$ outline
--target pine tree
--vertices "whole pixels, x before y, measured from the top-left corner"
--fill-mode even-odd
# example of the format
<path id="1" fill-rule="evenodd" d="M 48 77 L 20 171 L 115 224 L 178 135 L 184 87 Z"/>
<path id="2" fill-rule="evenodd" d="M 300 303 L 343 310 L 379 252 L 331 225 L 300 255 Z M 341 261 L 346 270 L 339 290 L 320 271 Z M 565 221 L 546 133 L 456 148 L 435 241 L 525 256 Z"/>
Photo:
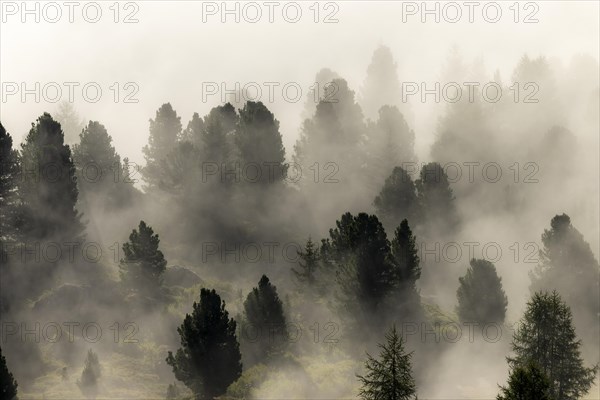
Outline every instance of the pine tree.
<path id="1" fill-rule="evenodd" d="M 558 293 L 555 291 L 551 293 L 545 292 L 535 293 L 527 305 L 527 309 L 513 337 L 512 348 L 514 356 L 508 358 L 509 365 L 513 368 L 526 366 L 530 363 L 535 363 L 548 378 L 551 386 L 551 395 L 554 400 L 575 400 L 580 398 L 588 392 L 592 385 L 598 370 L 598 365 L 591 368 L 584 367 L 580 352 L 581 341 L 577 339 L 572 320 L 570 308 L 562 300 Z"/>
<path id="2" fill-rule="evenodd" d="M 508 301 L 502 286 L 501 279 L 497 274 L 495 266 L 491 262 L 481 259 L 472 259 L 465 276 L 459 278 L 459 287 L 457 291 L 458 304 L 457 311 L 460 321 L 471 322 L 487 323 L 498 322 L 504 322 Z"/>
<path id="3" fill-rule="evenodd" d="M 241 376 L 242 368 L 239 346 L 236 336 L 236 323 L 233 319 L 229 319 L 228 313 L 225 309 L 225 303 L 215 291 L 202 288 L 200 295 L 200 301 L 193 304 L 193 311 L 191 315 L 187 314 L 182 325 L 177 329 L 181 339 L 181 346 L 174 355 L 169 351 L 166 361 L 173 369 L 175 377 L 191 389 L 198 399 L 211 400 L 225 393 L 228 386 Z"/>
<path id="4" fill-rule="evenodd" d="M 0 220 L 0 248 L 2 248 L 1 243 L 15 241 L 16 239 L 16 232 L 15 227 L 17 212 L 17 188 L 19 172 L 19 162 L 17 150 L 13 149 L 13 139 L 0 122 Z"/>
<path id="5" fill-rule="evenodd" d="M 600 312 L 600 305 L 598 301 L 600 294 L 600 267 L 588 243 L 584 240 L 583 236 L 571 223 L 570 217 L 565 214 L 554 216 L 551 222 L 551 230 L 544 230 L 542 237 L 543 248 L 540 252 L 540 263 L 530 276 L 532 281 L 530 288 L 532 293 L 541 290 L 557 290 L 564 296 L 566 301 L 574 311 L 578 325 L 586 326 L 591 325 L 597 327 L 597 319 Z"/>
<path id="6" fill-rule="evenodd" d="M 303 250 L 297 252 L 299 258 L 298 265 L 301 270 L 292 269 L 293 274 L 300 283 L 311 287 L 315 285 L 316 281 L 316 272 L 319 265 L 320 258 L 318 245 L 315 244 L 310 237 L 309 237 Z"/>
<path id="7" fill-rule="evenodd" d="M 245 317 L 251 328 L 257 331 L 259 336 L 255 344 L 258 352 L 258 359 L 263 359 L 282 349 L 286 336 L 285 328 L 286 322 L 283 310 L 283 305 L 277 293 L 276 287 L 271 284 L 267 276 L 263 275 L 258 283 L 258 287 L 254 287 L 245 300 L 244 305 Z"/>
<path id="8" fill-rule="evenodd" d="M 423 218 L 429 231 L 435 231 L 436 234 L 447 235 L 458 230 L 458 224 L 459 220 L 454 202 L 454 196 L 447 175 L 439 163 L 433 162 L 424 165 L 420 172 L 420 178 L 415 182 L 421 218 Z"/>
<path id="9" fill-rule="evenodd" d="M 383 106 L 390 106 L 403 107 L 405 113 L 407 110 L 407 103 L 403 102 L 401 85 L 398 77 L 397 66 L 390 48 L 382 45 L 377 48 L 374 52 L 370 63 L 367 69 L 367 75 L 361 91 L 361 105 L 367 117 L 373 119 L 377 116 L 377 112 Z"/>
<path id="10" fill-rule="evenodd" d="M 158 109 L 154 120 L 150 119 L 150 130 L 148 144 L 143 149 L 146 165 L 142 170 L 143 175 L 149 186 L 153 188 L 157 186 L 160 179 L 160 172 L 161 162 L 175 147 L 181 135 L 182 126 L 180 118 L 172 107 L 170 103 L 165 103 Z"/>
<path id="11" fill-rule="evenodd" d="M 236 128 L 235 141 L 239 154 L 242 170 L 257 171 L 256 175 L 248 173 L 247 180 L 263 184 L 268 183 L 280 182 L 286 177 L 287 165 L 285 161 L 285 149 L 282 142 L 282 137 L 279 131 L 279 122 L 263 103 L 248 101 L 239 112 L 239 120 Z"/>
<path id="12" fill-rule="evenodd" d="M 524 366 L 519 366 L 512 370 L 510 374 L 507 387 L 501 387 L 501 393 L 497 396 L 497 400 L 553 400 L 550 394 L 551 387 L 549 380 L 536 364 L 530 363 Z"/>
<path id="13" fill-rule="evenodd" d="M 391 253 L 393 257 L 395 269 L 395 280 L 399 283 L 412 289 L 416 289 L 416 282 L 420 277 L 421 273 L 421 269 L 419 265 L 420 261 L 418 254 L 418 250 L 416 242 L 416 238 L 413 234 L 405 218 L 398 227 L 395 232 L 394 238 L 391 243 Z"/>
<path id="14" fill-rule="evenodd" d="M 378 215 L 387 226 L 397 227 L 403 219 L 414 220 L 418 213 L 418 206 L 414 182 L 409 174 L 401 167 L 395 167 L 390 175 L 385 181 L 385 183 L 378 196 L 374 199 L 374 204 Z"/>
<path id="15" fill-rule="evenodd" d="M 368 360 L 365 363 L 365 367 L 368 372 L 365 376 L 357 375 L 362 384 L 359 394 L 360 398 L 366 400 L 404 400 L 414 398 L 416 391 L 416 386 L 412 375 L 411 364 L 412 352 L 406 353 L 404 347 L 404 342 L 402 337 L 398 335 L 394 325 L 391 330 L 386 334 L 386 344 L 378 344 L 381 349 L 378 361 L 367 353 Z"/>
<path id="16" fill-rule="evenodd" d="M 64 139 L 60 124 L 53 120 L 49 113 L 43 113 L 32 126 L 22 147 L 21 156 L 21 163 L 23 176 L 19 181 L 19 198 L 22 205 L 18 224 L 20 232 L 24 239 L 34 241 L 51 239 L 61 243 L 82 241 L 84 227 L 80 220 L 80 215 L 76 208 L 78 192 L 75 166 L 72 159 L 70 147 L 64 144 Z"/>
<path id="17" fill-rule="evenodd" d="M 373 183 L 378 185 L 377 190 L 382 186 L 387 176 L 394 167 L 416 162 L 416 156 L 414 152 L 415 133 L 409 126 L 404 117 L 400 112 L 396 106 L 385 106 L 379 108 L 379 117 L 376 123 L 369 124 L 369 131 L 367 148 L 368 154 L 368 165 Z"/>
<path id="18" fill-rule="evenodd" d="M 130 286 L 143 290 L 154 290 L 161 282 L 161 277 L 166 268 L 167 263 L 162 252 L 158 249 L 160 240 L 158 234 L 154 234 L 154 230 L 143 221 L 139 222 L 139 230 L 133 230 L 129 237 L 129 242 L 123 244 L 124 257 L 120 262 L 120 271 L 122 280 Z"/>
<path id="19" fill-rule="evenodd" d="M 8 369 L 6 363 L 6 358 L 2 355 L 2 351 L 0 347 L 0 397 L 4 400 L 11 400 L 16 399 L 17 393 L 17 389 L 18 385 L 12 374 Z"/>
<path id="20" fill-rule="evenodd" d="M 73 103 L 65 100 L 60 102 L 58 105 L 58 109 L 55 115 L 55 120 L 60 123 L 64 133 L 64 142 L 71 145 L 75 143 L 85 126 L 85 120 L 81 118 L 75 109 Z"/>
<path id="21" fill-rule="evenodd" d="M 77 384 L 84 395 L 94 398 L 98 391 L 98 382 L 101 375 L 101 368 L 97 354 L 90 349 L 87 354 L 83 371 L 82 372 L 81 377 L 77 382 Z"/>
<path id="22" fill-rule="evenodd" d="M 332 263 L 337 271 L 337 280 L 346 305 L 352 307 L 360 306 L 366 315 L 372 314 L 391 292 L 395 285 L 391 278 L 394 265 L 390 261 L 390 246 L 385 230 L 375 215 L 360 213 L 356 216 L 346 212 L 336 223 L 336 229 L 330 229 L 330 238 L 322 244 L 323 251 L 328 263 Z"/>

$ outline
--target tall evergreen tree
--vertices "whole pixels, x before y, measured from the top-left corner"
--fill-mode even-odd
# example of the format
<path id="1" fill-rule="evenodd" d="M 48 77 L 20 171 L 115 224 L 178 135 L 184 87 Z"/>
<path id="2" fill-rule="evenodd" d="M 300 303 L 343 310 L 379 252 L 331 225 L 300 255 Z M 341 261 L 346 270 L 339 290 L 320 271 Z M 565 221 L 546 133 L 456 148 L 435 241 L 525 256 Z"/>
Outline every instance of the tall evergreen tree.
<path id="1" fill-rule="evenodd" d="M 407 105 L 402 98 L 402 91 L 397 69 L 397 64 L 389 47 L 381 45 L 374 52 L 370 63 L 367 69 L 367 75 L 361 91 L 361 104 L 367 118 L 374 119 L 382 106 L 393 106 L 405 108 L 402 110 L 407 112 Z"/>
<path id="2" fill-rule="evenodd" d="M 391 278 L 394 265 L 390 262 L 390 244 L 384 229 L 376 216 L 360 213 L 356 216 L 346 212 L 336 223 L 336 229 L 330 229 L 330 238 L 323 242 L 323 252 L 327 259 L 336 266 L 340 288 L 347 304 L 353 306 L 358 305 L 362 307 L 364 312 L 370 313 L 379 306 L 395 286 Z"/>
<path id="3" fill-rule="evenodd" d="M 119 155 L 112 144 L 112 138 L 108 133 L 105 127 L 97 121 L 89 121 L 88 125 L 81 131 L 79 144 L 73 145 L 73 159 L 78 172 L 78 185 L 81 201 L 87 205 L 86 214 L 93 208 L 94 200 L 101 196 L 104 210 L 111 210 L 130 203 L 133 199 L 137 191 L 133 186 L 131 181 L 127 181 L 127 173 Z"/>
<path id="4" fill-rule="evenodd" d="M 551 222 L 551 229 L 545 230 L 542 236 L 543 248 L 540 252 L 540 263 L 531 275 L 532 283 L 530 289 L 533 293 L 540 290 L 557 290 L 564 296 L 566 301 L 575 311 L 576 321 L 584 325 L 593 324 L 597 327 L 597 319 L 600 312 L 600 305 L 598 301 L 600 297 L 600 267 L 588 243 L 584 240 L 583 236 L 571 223 L 570 217 L 565 214 L 554 216 Z"/>
<path id="5" fill-rule="evenodd" d="M 249 171 L 257 171 L 255 177 L 253 172 L 247 172 L 247 180 L 262 183 L 271 183 L 283 181 L 288 167 L 285 163 L 285 151 L 282 141 L 282 137 L 279 131 L 279 123 L 263 103 L 248 101 L 239 112 L 239 120 L 236 128 L 235 139 L 241 163 L 242 170 Z"/>
<path id="6" fill-rule="evenodd" d="M 17 188 L 19 172 L 19 158 L 17 150 L 13 148 L 13 139 L 0 122 L 0 242 L 16 241 L 16 235 L 15 226 L 17 214 Z"/>
<path id="7" fill-rule="evenodd" d="M 165 103 L 158 109 L 154 120 L 150 119 L 150 130 L 148 144 L 143 149 L 143 153 L 146 161 L 146 165 L 142 171 L 144 178 L 148 183 L 150 187 L 156 187 L 160 178 L 160 173 L 161 161 L 172 151 L 181 135 L 182 128 L 181 119 L 173 108 L 170 103 Z"/>
<path id="8" fill-rule="evenodd" d="M 298 262 L 299 270 L 292 268 L 292 271 L 297 280 L 301 283 L 310 287 L 314 286 L 316 282 L 316 273 L 319 266 L 320 258 L 320 251 L 318 245 L 314 243 L 310 237 L 309 237 L 303 250 L 298 252 L 299 261 Z"/>
<path id="9" fill-rule="evenodd" d="M 554 400 L 574 400 L 579 399 L 588 392 L 592 385 L 598 370 L 598 365 L 591 368 L 584 367 L 580 352 L 581 341 L 577 339 L 572 320 L 570 308 L 562 300 L 558 293 L 555 291 L 551 293 L 545 292 L 536 292 L 527 304 L 527 308 L 513 337 L 512 346 L 514 356 L 508 358 L 509 365 L 513 368 L 526 366 L 532 362 L 538 365 L 549 380 L 551 387 L 550 393 Z"/>
<path id="10" fill-rule="evenodd" d="M 416 388 L 415 382 L 412 376 L 412 369 L 411 364 L 412 352 L 408 353 L 405 351 L 403 338 L 398 334 L 394 325 L 386 335 L 386 344 L 378 344 L 381 349 L 379 360 L 374 358 L 367 353 L 368 358 L 364 365 L 368 373 L 364 376 L 357 375 L 362 384 L 359 393 L 360 398 L 366 400 L 405 400 L 415 398 Z"/>
<path id="11" fill-rule="evenodd" d="M 501 387 L 501 393 L 497 396 L 497 400 L 553 400 L 550 394 L 551 385 L 548 379 L 542 370 L 534 363 L 530 363 L 524 366 L 519 366 L 512 370 L 510 374 L 507 387 Z"/>
<path id="12" fill-rule="evenodd" d="M 225 308 L 225 303 L 215 291 L 202 288 L 199 303 L 194 302 L 192 314 L 187 314 L 182 325 L 177 329 L 181 339 L 181 346 L 174 355 L 169 351 L 166 363 L 172 367 L 176 378 L 181 381 L 200 399 L 211 400 L 224 394 L 228 386 L 241 376 L 242 368 L 240 351 L 236 335 L 236 323 L 233 319 L 229 319 L 228 313 Z"/>
<path id="13" fill-rule="evenodd" d="M 32 126 L 22 146 L 21 155 L 21 169 L 23 176 L 19 181 L 19 195 L 22 206 L 19 218 L 19 228 L 23 236 L 29 240 L 46 240 L 51 239 L 61 243 L 81 241 L 84 227 L 80 220 L 80 215 L 76 209 L 78 192 L 75 166 L 73 162 L 69 146 L 64 144 L 64 139 L 60 124 L 53 119 L 48 113 L 43 113 Z"/>
<path id="14" fill-rule="evenodd" d="M 418 206 L 415 185 L 410 175 L 401 167 L 395 167 L 390 175 L 385 181 L 385 183 L 379 194 L 374 201 L 374 205 L 378 215 L 386 225 L 394 227 L 399 225 L 403 219 L 414 220 L 418 213 Z"/>
<path id="15" fill-rule="evenodd" d="M 124 258 L 120 260 L 121 277 L 124 282 L 133 287 L 140 289 L 155 289 L 161 282 L 161 277 L 165 270 L 167 262 L 164 257 L 163 253 L 159 249 L 159 237 L 144 221 L 140 221 L 139 226 L 139 230 L 133 230 L 129 237 L 129 241 L 123 244 Z"/>
<path id="16" fill-rule="evenodd" d="M 458 304 L 457 311 L 460 321 L 471 322 L 487 323 L 496 322 L 504 322 L 508 301 L 502 286 L 501 279 L 497 274 L 495 266 L 489 261 L 482 259 L 472 259 L 465 276 L 459 278 L 459 287 L 457 291 Z"/>
<path id="17" fill-rule="evenodd" d="M 85 126 L 85 121 L 77 112 L 72 102 L 66 101 L 66 100 L 58 103 L 58 108 L 55 114 L 55 120 L 60 123 L 64 134 L 65 140 L 64 138 L 65 143 L 71 145 L 75 143 Z"/>
<path id="18" fill-rule="evenodd" d="M 376 123 L 369 124 L 369 130 L 367 147 L 368 157 L 367 163 L 370 170 L 371 179 L 378 185 L 377 190 L 383 185 L 385 179 L 395 166 L 401 166 L 405 163 L 412 163 L 416 162 L 416 156 L 414 152 L 415 133 L 409 126 L 404 117 L 400 112 L 396 106 L 385 106 L 379 108 L 379 117 Z"/>
<path id="19" fill-rule="evenodd" d="M 286 334 L 285 329 L 286 320 L 283 311 L 283 305 L 277 293 L 276 287 L 271 284 L 267 276 L 263 275 L 258 284 L 248 295 L 244 303 L 245 317 L 250 326 L 258 332 L 258 339 L 255 344 L 258 348 L 259 358 L 262 359 L 281 349 L 285 343 Z"/>
<path id="20" fill-rule="evenodd" d="M 12 400 L 16 399 L 18 385 L 12 374 L 8 369 L 5 358 L 2 354 L 2 351 L 0 347 L 0 397 L 4 400 Z"/>
<path id="21" fill-rule="evenodd" d="M 447 235 L 458 230 L 458 224 L 459 220 L 454 202 L 454 196 L 447 175 L 439 163 L 433 162 L 423 166 L 420 172 L 420 178 L 415 182 L 420 212 L 422 218 L 429 231 L 434 231 L 438 234 Z"/>
<path id="22" fill-rule="evenodd" d="M 395 280 L 405 287 L 416 289 L 416 281 L 420 278 L 421 272 L 419 255 L 415 237 L 412 232 L 405 218 L 395 231 L 394 237 L 391 243 L 391 253 L 394 263 L 394 267 Z"/>

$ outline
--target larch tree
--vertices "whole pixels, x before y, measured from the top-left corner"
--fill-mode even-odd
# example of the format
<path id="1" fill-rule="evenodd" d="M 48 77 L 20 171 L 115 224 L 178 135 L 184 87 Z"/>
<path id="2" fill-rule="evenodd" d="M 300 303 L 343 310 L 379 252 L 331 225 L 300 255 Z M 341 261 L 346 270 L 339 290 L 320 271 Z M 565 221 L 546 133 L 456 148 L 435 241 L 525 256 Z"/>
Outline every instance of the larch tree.
<path id="1" fill-rule="evenodd" d="M 361 383 L 361 387 L 359 393 L 359 397 L 364 400 L 403 400 L 414 399 L 416 396 L 416 385 L 413 377 L 411 364 L 412 352 L 407 353 L 404 348 L 404 340 L 398 333 L 394 325 L 386 335 L 386 343 L 378 345 L 381 349 L 378 360 L 367 353 L 368 360 L 365 362 L 366 376 L 357 375 Z"/>

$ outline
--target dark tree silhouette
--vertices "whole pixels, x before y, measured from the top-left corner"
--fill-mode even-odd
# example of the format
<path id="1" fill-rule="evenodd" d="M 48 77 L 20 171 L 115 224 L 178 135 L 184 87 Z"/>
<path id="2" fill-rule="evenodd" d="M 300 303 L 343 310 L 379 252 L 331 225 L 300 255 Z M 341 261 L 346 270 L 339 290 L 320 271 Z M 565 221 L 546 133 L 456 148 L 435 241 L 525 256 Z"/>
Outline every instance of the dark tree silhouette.
<path id="1" fill-rule="evenodd" d="M 394 326 L 386 335 L 386 344 L 378 344 L 381 349 L 378 361 L 367 353 L 368 358 L 364 365 L 368 373 L 364 376 L 357 375 L 362 384 L 359 394 L 360 398 L 366 400 L 378 400 L 382 399 L 405 400 L 414 398 L 416 391 L 416 387 L 414 379 L 412 375 L 411 363 L 412 353 L 405 352 L 403 338 L 398 334 Z"/>
<path id="2" fill-rule="evenodd" d="M 550 381 L 552 398 L 556 400 L 575 400 L 580 398 L 588 392 L 592 385 L 598 370 L 598 365 L 591 368 L 584 367 L 580 352 L 581 341 L 577 339 L 572 320 L 570 308 L 562 300 L 558 293 L 555 291 L 551 293 L 545 292 L 535 293 L 527 304 L 527 308 L 513 337 L 512 346 L 514 356 L 508 358 L 509 365 L 513 368 L 527 366 L 530 362 L 536 363 Z"/>
<path id="3" fill-rule="evenodd" d="M 320 251 L 318 245 L 315 244 L 310 237 L 309 237 L 303 250 L 299 251 L 298 252 L 299 261 L 298 262 L 299 270 L 293 268 L 291 269 L 295 277 L 300 283 L 309 287 L 313 287 L 316 282 L 316 273 L 319 266 L 320 258 Z"/>
<path id="4" fill-rule="evenodd" d="M 76 208 L 78 192 L 75 166 L 72 159 L 70 147 L 64 144 L 64 139 L 60 124 L 53 120 L 49 113 L 43 113 L 32 126 L 22 146 L 21 157 L 22 171 L 26 171 L 26 175 L 19 180 L 19 197 L 22 206 L 19 217 L 19 229 L 22 235 L 30 241 L 51 239 L 61 243 L 82 241 L 84 227 L 80 220 L 80 216 Z"/>
<path id="5" fill-rule="evenodd" d="M 357 305 L 363 307 L 363 311 L 369 314 L 377 308 L 396 286 L 392 278 L 393 265 L 390 261 L 390 245 L 383 227 L 376 216 L 360 213 L 356 216 L 346 212 L 336 223 L 336 229 L 330 229 L 330 238 L 323 242 L 323 253 L 330 263 L 337 267 L 337 278 L 346 304 L 353 307 Z"/>
<path id="6" fill-rule="evenodd" d="M 458 304 L 457 311 L 459 317 L 461 321 L 486 323 L 497 322 L 504 322 L 508 302 L 502 286 L 501 279 L 497 274 L 495 266 L 491 262 L 481 259 L 472 259 L 465 276 L 459 278 L 459 287 L 457 291 Z"/>
<path id="7" fill-rule="evenodd" d="M 386 225 L 394 227 L 398 226 L 403 219 L 407 219 L 412 220 L 418 213 L 418 206 L 415 185 L 410 175 L 401 167 L 395 167 L 390 175 L 385 181 L 385 183 L 379 194 L 374 201 L 374 205 L 378 215 Z"/>
<path id="8" fill-rule="evenodd" d="M 248 171 L 246 179 L 253 182 L 266 183 L 280 182 L 284 179 L 287 169 L 285 162 L 285 151 L 282 141 L 282 137 L 279 131 L 279 123 L 263 103 L 248 101 L 239 112 L 239 120 L 236 128 L 235 141 L 239 154 L 242 169 L 250 171 L 256 170 L 256 176 Z"/>
<path id="9" fill-rule="evenodd" d="M 501 387 L 501 393 L 497 396 L 497 400 L 553 400 L 550 394 L 551 385 L 548 379 L 542 370 L 533 362 L 523 366 L 519 366 L 512 370 L 510 374 L 507 387 Z"/>
<path id="10" fill-rule="evenodd" d="M 142 169 L 142 173 L 150 188 L 158 186 L 160 178 L 160 172 L 161 162 L 175 147 L 182 131 L 181 119 L 172 107 L 170 103 L 165 103 L 158 109 L 154 120 L 150 119 L 150 129 L 148 144 L 143 148 L 143 152 L 146 162 L 146 166 Z"/>
<path id="11" fill-rule="evenodd" d="M 2 351 L 0 347 L 0 397 L 4 400 L 11 400 L 16 399 L 18 385 L 12 374 L 8 369 L 5 358 L 2 354 Z"/>
<path id="12" fill-rule="evenodd" d="M 225 393 L 228 386 L 241 376 L 242 368 L 239 346 L 236 336 L 236 323 L 233 319 L 229 319 L 228 313 L 225 309 L 225 303 L 215 291 L 202 288 L 199 303 L 194 302 L 192 315 L 187 314 L 182 325 L 177 329 L 181 339 L 181 346 L 174 355 L 170 351 L 166 360 L 168 365 L 172 366 L 175 377 L 193 391 L 197 398 L 211 400 Z"/>
<path id="13" fill-rule="evenodd" d="M 133 230 L 129 237 L 129 241 L 123 244 L 123 248 L 124 256 L 120 263 L 121 278 L 129 286 L 144 290 L 146 289 L 151 290 L 155 289 L 160 283 L 161 276 L 165 270 L 167 262 L 158 247 L 160 242 L 158 234 L 154 234 L 154 230 L 143 221 L 139 222 L 139 230 Z"/>
<path id="14" fill-rule="evenodd" d="M 421 218 L 422 218 L 429 231 L 435 231 L 436 234 L 447 235 L 458 231 L 458 226 L 459 220 L 454 202 L 454 196 L 447 175 L 439 163 L 433 162 L 423 166 L 420 172 L 420 178 L 415 182 Z"/>
<path id="15" fill-rule="evenodd" d="M 250 325 L 258 334 L 258 338 L 252 347 L 256 348 L 259 358 L 263 359 L 282 349 L 287 336 L 285 330 L 286 321 L 283 310 L 283 305 L 277 293 L 276 287 L 271 284 L 267 276 L 263 275 L 258 284 L 248 295 L 244 303 L 244 308 L 246 320 Z"/>

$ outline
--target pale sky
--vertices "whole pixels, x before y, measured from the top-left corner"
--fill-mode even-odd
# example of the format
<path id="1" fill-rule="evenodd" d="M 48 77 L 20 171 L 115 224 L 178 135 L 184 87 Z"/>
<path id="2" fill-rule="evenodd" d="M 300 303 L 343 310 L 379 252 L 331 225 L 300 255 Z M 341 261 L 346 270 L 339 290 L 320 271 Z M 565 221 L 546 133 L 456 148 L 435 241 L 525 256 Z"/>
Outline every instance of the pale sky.
<path id="1" fill-rule="evenodd" d="M 268 22 L 268 2 L 255 2 L 263 13 L 260 22 L 252 23 L 244 19 L 254 18 L 256 8 L 239 2 L 240 23 L 236 23 L 232 14 L 223 24 L 219 8 L 215 15 L 207 15 L 212 7 L 221 8 L 221 2 L 169 1 L 119 2 L 119 22 L 115 24 L 114 2 L 98 2 L 102 14 L 98 23 L 86 22 L 82 9 L 88 2 L 82 1 L 74 10 L 74 23 L 69 22 L 69 8 L 62 1 L 56 2 L 63 13 L 58 23 L 48 22 L 56 16 L 56 7 L 37 1 L 39 9 L 40 23 L 35 22 L 35 15 L 22 15 L 21 2 L 3 1 L 0 34 L 0 80 L 5 90 L 7 83 L 25 84 L 32 90 L 39 81 L 41 87 L 55 81 L 63 88 L 61 100 L 68 99 L 68 87 L 62 82 L 78 82 L 74 95 L 76 110 L 87 120 L 98 120 L 106 126 L 119 153 L 142 163 L 141 148 L 147 143 L 148 121 L 162 103 L 171 102 L 186 126 L 194 111 L 203 115 L 222 101 L 219 93 L 202 100 L 202 84 L 226 82 L 229 89 L 256 81 L 263 90 L 263 101 L 280 121 L 288 158 L 291 154 L 298 132 L 305 97 L 319 68 L 329 67 L 348 80 L 351 88 L 358 92 L 374 50 L 380 43 L 390 47 L 398 63 L 400 81 L 434 81 L 451 46 L 457 44 L 467 63 L 482 55 L 490 75 L 498 67 L 506 79 L 523 53 L 559 59 L 566 65 L 574 54 L 587 53 L 598 59 L 599 43 L 599 1 L 548 1 L 519 3 L 519 23 L 514 22 L 513 2 L 497 2 L 503 13 L 498 23 L 489 23 L 484 18 L 482 1 L 474 10 L 474 23 L 468 21 L 468 8 L 459 1 L 462 17 L 456 24 L 444 20 L 443 9 L 449 19 L 456 11 L 440 2 L 440 22 L 436 23 L 432 14 L 424 24 L 419 13 L 403 16 L 403 8 L 410 12 L 411 4 L 420 7 L 421 2 L 345 1 L 319 3 L 319 23 L 314 22 L 316 8 L 313 2 L 297 2 L 302 13 L 298 23 L 287 22 L 284 17 L 294 18 L 294 5 L 276 1 L 272 23 Z M 0 120 L 17 141 L 21 141 L 33 121 L 44 111 L 55 112 L 57 104 L 42 100 L 37 104 L 32 94 L 22 102 L 20 92 L 14 95 L 2 94 Z M 433 137 L 430 118 L 417 112 L 415 124 L 417 153 L 426 154 Z M 304 94 L 297 103 L 285 102 L 281 89 L 287 82 L 300 87 Z M 97 83 L 103 91 L 97 104 L 83 99 L 82 86 L 91 82 Z M 139 103 L 123 103 L 123 96 L 136 87 L 140 90 L 133 97 Z M 263 82 L 276 82 L 273 104 L 268 100 L 268 88 Z M 111 87 L 117 81 L 121 98 L 115 104 Z M 95 18 L 94 5 L 87 5 L 86 18 Z M 526 24 L 521 21 L 531 13 L 539 22 Z M 330 14 L 338 23 L 324 23 L 323 19 Z M 138 23 L 122 23 L 128 14 Z M 486 15 L 492 19 L 495 13 L 492 6 Z M 127 81 L 136 83 L 125 88 Z"/>

